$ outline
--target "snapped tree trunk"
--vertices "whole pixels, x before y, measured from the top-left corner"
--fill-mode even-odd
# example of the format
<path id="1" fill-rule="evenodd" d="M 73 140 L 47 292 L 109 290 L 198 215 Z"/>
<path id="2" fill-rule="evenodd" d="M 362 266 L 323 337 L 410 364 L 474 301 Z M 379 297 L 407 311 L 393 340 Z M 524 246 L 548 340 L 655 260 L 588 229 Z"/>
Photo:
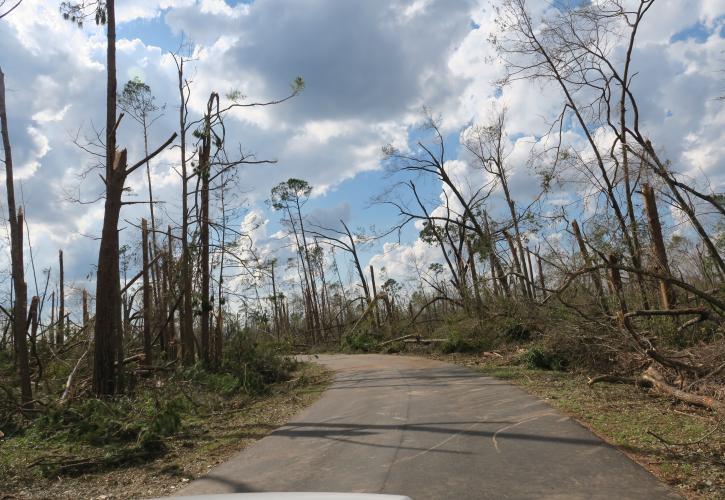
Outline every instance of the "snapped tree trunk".
<path id="1" fill-rule="evenodd" d="M 188 239 L 189 225 L 189 212 L 188 203 L 189 189 L 188 185 L 190 178 L 187 169 L 186 147 L 187 111 L 186 105 L 188 97 L 184 89 L 185 84 L 184 75 L 184 58 L 180 57 L 177 63 L 178 75 L 178 87 L 180 96 L 179 119 L 180 146 L 182 187 L 182 217 L 181 240 L 182 245 L 181 264 L 181 276 L 183 299 L 183 308 L 180 315 L 181 356 L 184 367 L 194 364 L 195 352 L 193 325 L 192 288 L 192 277 L 191 258 Z"/>
<path id="2" fill-rule="evenodd" d="M 152 357 L 152 325 L 151 284 L 149 278 L 149 248 L 148 227 L 146 219 L 142 219 L 142 261 L 143 269 L 142 273 L 143 281 L 142 285 L 143 289 L 143 339 L 144 363 L 147 366 L 152 366 L 153 362 Z"/>
<path id="3" fill-rule="evenodd" d="M 173 276 L 174 262 L 172 231 L 170 224 L 167 228 L 167 254 L 164 263 L 165 271 L 166 291 L 165 302 L 170 313 L 167 328 L 168 335 L 167 346 L 169 358 L 173 360 L 177 359 L 177 341 L 175 321 L 175 310 L 176 306 L 175 302 L 174 293 L 175 289 Z"/>
<path id="4" fill-rule="evenodd" d="M 63 254 L 62 250 L 59 250 L 59 320 L 56 332 L 56 345 L 61 345 L 64 343 L 65 331 L 65 310 L 64 287 L 64 273 Z"/>
<path id="5" fill-rule="evenodd" d="M 4 154 L 11 247 L 11 274 L 13 283 L 15 299 L 13 307 L 12 330 L 17 359 L 17 368 L 20 381 L 21 397 L 24 406 L 29 406 L 33 400 L 28 357 L 26 317 L 27 301 L 27 288 L 24 277 L 23 252 L 23 216 L 22 209 L 16 210 L 14 194 L 13 166 L 11 145 L 9 136 L 6 104 L 4 75 L 0 68 L 0 133 L 2 137 Z"/>
<path id="6" fill-rule="evenodd" d="M 371 278 L 371 284 L 373 292 L 373 300 L 371 303 L 371 305 L 375 304 L 373 311 L 374 316 L 375 324 L 378 329 L 380 328 L 380 320 L 379 313 L 377 305 L 376 300 L 378 296 L 375 279 L 374 269 L 371 264 L 369 267 Z"/>
<path id="7" fill-rule="evenodd" d="M 118 371 L 122 370 L 122 365 L 117 366 L 119 355 L 118 349 L 122 335 L 119 322 L 121 303 L 120 293 L 118 225 L 127 159 L 126 149 L 115 154 L 116 160 L 106 176 L 106 197 L 102 232 L 98 260 L 96 283 L 96 315 L 94 333 L 95 346 L 94 351 L 93 389 L 97 396 L 107 396 L 115 394 L 119 388 Z"/>
<path id="8" fill-rule="evenodd" d="M 279 343 L 280 337 L 280 317 L 278 305 L 278 298 L 276 285 L 275 268 L 275 260 L 271 260 L 271 275 L 272 289 L 273 295 L 272 299 L 274 314 L 274 320 L 273 324 L 277 340 Z"/>
<path id="9" fill-rule="evenodd" d="M 201 256 L 201 312 L 200 316 L 201 324 L 201 355 L 203 363 L 208 366 L 210 361 L 210 312 L 212 308 L 210 301 L 210 291 L 209 246 L 210 242 L 209 237 L 209 166 L 210 144 L 206 144 L 206 137 L 200 153 L 201 198 L 200 236 Z"/>
<path id="10" fill-rule="evenodd" d="M 89 322 L 88 297 L 88 293 L 86 289 L 82 289 L 82 306 L 83 328 L 87 330 Z"/>
<path id="11" fill-rule="evenodd" d="M 94 353 L 93 390 L 99 397 L 116 394 L 120 381 L 117 375 L 116 364 L 119 360 L 119 326 L 118 321 L 121 307 L 119 273 L 118 224 L 127 158 L 126 151 L 116 152 L 116 100 L 117 96 L 116 63 L 115 0 L 108 0 L 106 4 L 107 50 L 106 126 L 105 175 L 106 192 L 103 223 L 97 270 L 96 293 L 96 318 L 94 332 L 95 345 Z"/>
<path id="12" fill-rule="evenodd" d="M 655 194 L 653 188 L 647 184 L 643 184 L 642 189 L 650 234 L 651 235 L 656 272 L 662 275 L 669 276 L 670 270 L 656 202 Z M 674 291 L 670 284 L 667 280 L 661 279 L 659 282 L 659 296 L 661 308 L 670 309 L 675 306 L 675 298 Z"/>

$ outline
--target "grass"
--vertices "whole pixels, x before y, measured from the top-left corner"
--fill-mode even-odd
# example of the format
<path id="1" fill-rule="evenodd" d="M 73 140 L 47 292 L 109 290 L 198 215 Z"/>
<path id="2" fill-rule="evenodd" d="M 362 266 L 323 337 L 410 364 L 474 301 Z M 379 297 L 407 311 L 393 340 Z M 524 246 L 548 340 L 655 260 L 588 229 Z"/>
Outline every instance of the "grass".
<path id="1" fill-rule="evenodd" d="M 589 387 L 585 374 L 531 369 L 524 366 L 501 364 L 506 361 L 461 354 L 444 356 L 445 360 L 465 365 L 492 376 L 506 380 L 545 400 L 553 406 L 576 419 L 608 442 L 618 447 L 633 459 L 688 498 L 725 499 L 725 421 L 711 412 L 692 407 L 635 386 L 616 384 L 599 384 Z M 694 443 L 687 445 L 667 445 L 657 438 L 652 433 L 671 443 Z"/>
<path id="2" fill-rule="evenodd" d="M 273 385 L 268 393 L 251 399 L 243 394 L 230 394 L 220 399 L 218 388 L 197 386 L 193 394 L 194 408 L 181 414 L 181 430 L 164 440 L 164 453 L 156 457 L 140 457 L 137 461 L 125 460 L 122 465 L 74 474 L 55 474 L 53 468 L 44 468 L 37 465 L 40 461 L 66 463 L 83 457 L 95 460 L 107 458 L 112 449 L 66 440 L 46 440 L 37 432 L 28 432 L 19 437 L 0 439 L 0 498 L 139 498 L 170 495 L 189 482 L 286 422 L 299 411 L 316 400 L 331 380 L 331 373 L 316 365 L 304 364 L 293 375 L 291 380 Z"/>

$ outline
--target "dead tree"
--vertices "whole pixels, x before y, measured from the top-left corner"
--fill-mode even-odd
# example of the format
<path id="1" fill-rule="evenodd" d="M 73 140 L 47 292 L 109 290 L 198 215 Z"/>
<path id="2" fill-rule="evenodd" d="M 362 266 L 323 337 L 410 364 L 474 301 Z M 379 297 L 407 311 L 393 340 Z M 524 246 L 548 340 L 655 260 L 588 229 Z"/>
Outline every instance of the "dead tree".
<path id="1" fill-rule="evenodd" d="M 607 161 L 612 157 L 595 138 L 596 129 L 601 125 L 609 126 L 614 103 L 608 101 L 614 92 L 612 86 L 622 81 L 620 75 L 615 71 L 616 77 L 610 80 L 609 75 L 614 66 L 610 60 L 601 60 L 600 56 L 608 51 L 595 44 L 605 37 L 607 18 L 615 18 L 616 14 L 607 11 L 607 7 L 599 6 L 583 9 L 563 9 L 554 13 L 540 24 L 538 19 L 534 19 L 524 0 L 504 0 L 501 5 L 498 22 L 502 31 L 495 41 L 495 45 L 505 62 L 508 71 L 503 83 L 516 79 L 549 80 L 561 90 L 564 102 L 562 110 L 556 121 L 561 128 L 568 113 L 579 126 L 593 155 L 594 167 L 590 169 L 587 162 L 579 162 L 593 179 L 593 184 L 599 186 L 613 212 L 634 268 L 641 269 L 640 252 L 632 232 L 635 228 L 628 226 L 628 220 L 618 195 L 618 181 L 612 174 Z M 586 88 L 597 94 L 602 101 L 599 105 L 603 115 L 593 119 L 586 113 L 597 106 L 590 104 L 588 94 L 583 103 L 578 100 L 578 92 Z M 648 307 L 647 290 L 642 276 L 639 272 L 636 277 L 644 308 Z M 645 11 L 654 2 L 640 2 Z M 627 81 L 621 90 L 631 95 L 626 87 L 631 82 Z M 621 128 L 617 125 L 612 125 L 615 133 Z M 616 11 L 617 2 L 610 2 Z M 632 57 L 630 48 L 627 58 Z"/>
<path id="2" fill-rule="evenodd" d="M 11 248 L 11 270 L 15 299 L 13 306 L 12 321 L 12 328 L 17 360 L 17 368 L 20 381 L 21 396 L 23 405 L 29 406 L 33 398 L 31 384 L 28 355 L 26 318 L 27 302 L 27 287 L 24 276 L 23 251 L 23 209 L 16 209 L 14 189 L 12 153 L 8 129 L 4 74 L 0 68 L 0 132 L 3 144 L 7 192 L 8 214 L 10 230 Z"/>
<path id="3" fill-rule="evenodd" d="M 587 266 L 592 266 L 593 264 L 585 241 L 582 235 L 578 224 L 576 220 L 572 220 L 572 229 L 586 267 Z M 608 314 L 609 310 L 603 288 L 601 278 L 598 270 L 591 273 L 592 282 L 594 285 L 598 300 L 603 311 Z"/>
<path id="4" fill-rule="evenodd" d="M 369 305 L 371 298 L 368 284 L 359 258 L 356 240 L 360 237 L 353 234 L 346 223 L 341 219 L 340 224 L 342 229 L 337 229 L 315 225 L 315 230 L 310 231 L 312 234 L 321 238 L 322 243 L 329 245 L 334 249 L 339 249 L 349 253 L 358 276 L 359 281 L 364 294 L 365 300 Z"/>
<path id="5" fill-rule="evenodd" d="M 176 289 L 173 270 L 174 270 L 173 234 L 170 224 L 167 229 L 167 250 L 164 262 L 164 271 L 166 286 L 166 294 L 164 298 L 168 312 L 167 331 L 168 335 L 166 345 L 168 350 L 167 353 L 171 360 L 177 359 L 178 341 L 176 333 L 175 318 L 175 314 L 177 301 L 174 293 Z"/>
<path id="6" fill-rule="evenodd" d="M 82 289 L 82 317 L 83 325 L 82 325 L 84 329 L 88 328 L 89 322 L 88 296 L 88 293 L 86 289 Z"/>
<path id="7" fill-rule="evenodd" d="M 660 274 L 669 275 L 670 270 L 656 202 L 655 193 L 651 186 L 647 184 L 642 184 L 642 190 L 649 229 L 653 247 L 653 254 L 656 272 Z M 667 280 L 659 280 L 659 286 L 660 304 L 663 309 L 672 309 L 675 305 L 675 298 L 674 291 Z"/>
<path id="8" fill-rule="evenodd" d="M 58 297 L 59 305 L 59 320 L 56 331 L 56 345 L 58 346 L 63 345 L 65 336 L 65 304 L 64 281 L 64 274 L 63 251 L 59 249 L 59 293 Z"/>
<path id="9" fill-rule="evenodd" d="M 104 215 L 97 269 L 96 316 L 94 334 L 95 344 L 94 355 L 94 391 L 100 396 L 115 394 L 121 388 L 116 367 L 120 351 L 122 336 L 120 330 L 121 297 L 120 289 L 118 224 L 123 203 L 122 198 L 126 178 L 144 164 L 147 157 L 128 167 L 126 149 L 115 153 L 115 160 L 110 169 L 105 170 L 106 195 Z M 175 132 L 167 141 L 150 154 L 148 159 L 153 158 L 165 149 L 177 137 Z"/>
<path id="10" fill-rule="evenodd" d="M 206 367 L 210 365 L 210 314 L 213 309 L 210 298 L 210 240 L 209 229 L 210 225 L 209 212 L 209 197 L 210 163 L 212 141 L 211 116 L 215 102 L 218 108 L 219 95 L 212 91 L 207 104 L 207 111 L 204 116 L 203 127 L 201 134 L 201 143 L 198 154 L 199 160 L 198 171 L 201 187 L 201 203 L 199 220 L 200 230 L 200 244 L 201 262 L 200 266 L 201 276 L 201 309 L 200 313 L 201 329 L 201 358 Z"/>
<path id="11" fill-rule="evenodd" d="M 182 188 L 182 213 L 180 270 L 181 274 L 181 288 L 183 295 L 183 305 L 180 316 L 181 356 L 183 365 L 189 366 L 195 362 L 194 346 L 192 294 L 192 274 L 191 257 L 189 243 L 189 218 L 190 214 L 188 205 L 189 189 L 189 182 L 193 175 L 188 172 L 186 144 L 186 135 L 189 129 L 188 120 L 188 102 L 190 98 L 189 84 L 184 75 L 184 67 L 186 60 L 183 56 L 174 54 L 173 56 L 177 67 L 178 81 L 178 88 L 180 97 L 179 118 L 180 156 Z"/>
<path id="12" fill-rule="evenodd" d="M 509 186 L 509 173 L 506 161 L 507 155 L 505 143 L 507 139 L 505 128 L 505 111 L 498 112 L 489 124 L 472 128 L 464 142 L 466 148 L 473 156 L 481 168 L 493 176 L 501 187 L 514 231 L 513 241 L 504 233 L 512 250 L 512 258 L 519 282 L 520 281 L 524 297 L 533 298 L 534 290 L 532 272 L 526 264 L 527 259 L 520 227 L 520 221 L 522 216 L 518 214 Z"/>
<path id="13" fill-rule="evenodd" d="M 152 321 L 151 286 L 149 278 L 149 249 L 148 226 L 146 219 L 142 219 L 141 223 L 142 233 L 142 263 L 143 267 L 142 272 L 143 281 L 142 285 L 143 291 L 143 340 L 144 362 L 145 366 L 152 366 L 153 362 L 152 343 Z"/>

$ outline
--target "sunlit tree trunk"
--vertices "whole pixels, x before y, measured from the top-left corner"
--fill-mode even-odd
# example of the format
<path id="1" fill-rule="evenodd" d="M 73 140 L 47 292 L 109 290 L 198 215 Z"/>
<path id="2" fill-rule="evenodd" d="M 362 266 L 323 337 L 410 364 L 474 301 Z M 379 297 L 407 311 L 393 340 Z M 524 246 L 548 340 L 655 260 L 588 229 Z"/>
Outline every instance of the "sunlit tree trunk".
<path id="1" fill-rule="evenodd" d="M 30 376 L 27 341 L 26 311 L 27 307 L 27 288 L 24 277 L 23 250 L 23 211 L 16 209 L 14 193 L 13 164 L 11 147 L 9 135 L 5 94 L 5 84 L 4 75 L 0 68 L 0 130 L 3 144 L 7 192 L 8 214 L 10 230 L 11 248 L 11 274 L 14 291 L 14 297 L 12 325 L 13 337 L 17 360 L 17 368 L 20 381 L 21 397 L 24 405 L 29 406 L 33 398 Z"/>

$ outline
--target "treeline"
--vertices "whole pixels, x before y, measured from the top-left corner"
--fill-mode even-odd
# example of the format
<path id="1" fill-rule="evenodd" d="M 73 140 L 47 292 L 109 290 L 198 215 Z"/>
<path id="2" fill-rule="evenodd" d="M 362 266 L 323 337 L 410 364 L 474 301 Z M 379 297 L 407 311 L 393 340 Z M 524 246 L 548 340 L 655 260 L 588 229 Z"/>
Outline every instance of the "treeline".
<path id="1" fill-rule="evenodd" d="M 559 362 L 607 373 L 591 380 L 626 380 L 654 386 L 678 398 L 714 409 L 723 408 L 720 401 L 705 396 L 715 394 L 725 375 L 723 332 L 723 294 L 725 235 L 725 196 L 713 192 L 704 179 L 687 179 L 664 155 L 664 144 L 655 144 L 645 131 L 634 69 L 638 29 L 652 18 L 655 1 L 636 2 L 632 9 L 613 1 L 552 10 L 545 19 L 535 19 L 522 1 L 512 0 L 500 3 L 497 34 L 492 40 L 509 72 L 500 84 L 525 79 L 560 95 L 561 111 L 549 134 L 533 141 L 526 165 L 512 161 L 516 141 L 507 135 L 506 109 L 493 109 L 487 121 L 466 128 L 460 138 L 465 171 L 451 161 L 437 118 L 428 113 L 420 141 L 403 151 L 387 145 L 382 152 L 394 186 L 374 200 L 393 208 L 401 218 L 386 234 L 353 233 L 344 222 L 326 228 L 304 215 L 304 204 L 312 189 L 306 182 L 294 178 L 274 188 L 271 199 L 294 243 L 298 259 L 290 263 L 298 275 L 296 294 L 282 296 L 272 268 L 272 307 L 259 303 L 257 331 L 299 338 L 302 343 L 372 349 L 406 337 L 464 335 L 472 345 L 490 345 L 507 334 L 515 340 L 531 339 L 546 344 Z M 384 269 L 366 269 L 358 255 L 358 247 L 412 223 L 422 228 L 418 238 L 439 251 L 438 264 L 411 263 L 408 270 L 418 276 L 403 284 L 384 276 Z M 515 176 L 537 176 L 539 192 L 516 193 Z M 337 281 L 339 254 L 347 257 L 352 282 Z M 575 194 L 567 203 L 552 203 L 548 196 L 560 188 Z M 440 189 L 431 201 L 430 185 Z M 271 327 L 265 312 L 272 309 Z"/>

